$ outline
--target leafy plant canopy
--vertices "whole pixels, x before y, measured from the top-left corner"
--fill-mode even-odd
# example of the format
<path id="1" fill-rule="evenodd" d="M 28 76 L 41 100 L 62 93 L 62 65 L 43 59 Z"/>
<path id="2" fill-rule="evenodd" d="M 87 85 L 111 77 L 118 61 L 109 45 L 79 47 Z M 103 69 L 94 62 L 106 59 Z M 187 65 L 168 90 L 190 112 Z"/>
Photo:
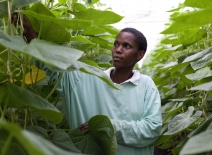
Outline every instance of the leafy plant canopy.
<path id="1" fill-rule="evenodd" d="M 171 154 L 177 155 L 196 154 L 212 155 L 212 151 L 211 138 L 210 139 L 212 122 L 211 118 L 212 114 L 212 82 L 211 84 L 212 77 L 211 73 L 212 63 L 211 54 L 212 42 L 211 38 L 212 32 L 212 22 L 210 17 L 212 13 L 212 0 L 185 0 L 179 7 L 171 10 L 170 22 L 166 24 L 166 29 L 160 33 L 164 35 L 157 47 L 147 58 L 144 62 L 142 72 L 151 75 L 159 89 L 162 101 L 163 125 L 163 130 L 160 137 L 154 144 L 157 148 L 165 150 L 171 150 Z"/>
<path id="2" fill-rule="evenodd" d="M 60 100 L 59 94 L 55 90 L 63 73 L 67 71 L 80 70 L 84 72 L 98 77 L 112 87 L 117 89 L 108 77 L 103 74 L 102 68 L 107 68 L 111 67 L 111 50 L 114 38 L 119 31 L 111 25 L 120 21 L 123 17 L 108 9 L 104 11 L 100 9 L 102 4 L 97 0 L 82 1 L 74 0 L 58 0 L 60 1 L 48 0 L 43 1 L 35 0 L 5 0 L 0 2 L 0 93 L 0 154 L 5 155 L 9 155 L 13 154 L 20 155 L 32 155 L 36 154 L 43 155 L 56 155 L 60 154 L 67 155 L 90 154 L 101 155 L 114 155 L 116 151 L 117 145 L 112 125 L 108 117 L 101 115 L 95 116 L 89 120 L 89 131 L 86 135 L 77 129 L 71 131 L 67 122 L 64 116 L 64 110 Z M 42 62 L 47 65 L 54 71 L 58 71 L 60 77 L 54 86 L 48 79 L 43 72 L 34 66 L 34 60 Z M 29 43 L 24 36 L 23 21 L 23 16 L 27 16 L 38 36 Z M 13 20 L 14 12 L 17 16 L 17 22 Z"/>

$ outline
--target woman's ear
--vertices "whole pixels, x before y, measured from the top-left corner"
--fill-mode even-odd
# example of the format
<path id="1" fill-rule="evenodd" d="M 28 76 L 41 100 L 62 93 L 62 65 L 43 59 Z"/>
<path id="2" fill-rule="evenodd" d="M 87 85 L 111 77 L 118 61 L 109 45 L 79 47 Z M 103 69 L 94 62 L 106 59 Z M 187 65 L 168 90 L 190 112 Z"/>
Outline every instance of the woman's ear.
<path id="1" fill-rule="evenodd" d="M 141 51 L 139 51 L 137 57 L 137 61 L 139 61 L 144 57 L 145 53 L 143 50 Z"/>

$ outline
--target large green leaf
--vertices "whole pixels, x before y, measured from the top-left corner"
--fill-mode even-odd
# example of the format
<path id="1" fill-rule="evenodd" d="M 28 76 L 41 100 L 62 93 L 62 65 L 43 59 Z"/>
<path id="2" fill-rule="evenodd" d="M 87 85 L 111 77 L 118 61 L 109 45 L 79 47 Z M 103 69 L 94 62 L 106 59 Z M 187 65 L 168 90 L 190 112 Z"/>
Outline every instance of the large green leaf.
<path id="1" fill-rule="evenodd" d="M 81 153 L 81 151 L 80 151 L 75 147 L 68 134 L 64 131 L 60 129 L 56 130 L 58 129 L 53 130 L 49 135 L 45 129 L 39 126 L 29 126 L 28 125 L 27 130 L 32 132 L 42 137 L 47 140 L 49 140 L 54 144 L 60 148 L 64 150 L 71 151 L 78 153 Z"/>
<path id="2" fill-rule="evenodd" d="M 63 149 L 64 150 L 70 151 L 78 153 L 81 153 L 81 151 L 76 148 L 68 134 L 65 131 L 61 130 L 54 130 L 49 136 L 51 142 L 57 146 Z"/>
<path id="3" fill-rule="evenodd" d="M 19 36 L 11 36 L 7 35 L 2 31 L 0 31 L 0 35 L 2 35 L 2 38 L 0 38 L 0 44 L 1 44 L 6 47 L 26 54 L 31 56 L 50 65 L 56 66 L 61 69 L 66 69 L 69 67 L 77 60 L 82 56 L 83 52 L 75 49 L 62 46 L 45 41 L 37 39 L 33 39 L 28 46 L 23 39 Z"/>
<path id="4" fill-rule="evenodd" d="M 185 144 L 180 153 L 180 155 L 197 154 L 204 153 L 208 153 L 206 152 L 212 151 L 212 140 L 211 142 L 212 136 L 212 130 L 211 130 L 204 132 L 192 137 L 193 138 L 190 138 L 186 144 Z"/>
<path id="5" fill-rule="evenodd" d="M 212 82 L 206 82 L 208 83 L 204 83 L 194 87 L 190 88 L 190 90 L 201 90 L 208 91 L 212 90 Z"/>
<path id="6" fill-rule="evenodd" d="M 194 23 L 195 24 L 186 23 L 173 21 L 172 23 L 168 28 L 161 32 L 161 34 L 173 34 L 187 30 L 191 30 L 195 28 L 198 28 L 199 26 L 198 24 Z"/>
<path id="7" fill-rule="evenodd" d="M 70 67 L 66 70 L 62 70 L 54 67 L 51 67 L 52 70 L 61 72 L 62 71 L 71 71 L 76 70 L 76 69 L 88 74 L 90 74 L 96 76 L 105 82 L 112 87 L 116 89 L 120 89 L 118 88 L 117 88 L 111 80 L 102 70 L 90 65 L 84 63 L 79 61 L 76 62 Z"/>
<path id="8" fill-rule="evenodd" d="M 15 124 L 8 123 L 0 119 L 0 127 L 1 129 L 5 129 L 9 134 L 11 136 L 17 139 L 17 142 L 20 143 L 23 148 L 27 151 L 27 155 L 79 155 L 78 153 L 70 152 L 63 150 L 52 144 L 52 143 L 45 139 L 33 133 L 26 130 L 22 130 L 20 127 Z"/>
<path id="9" fill-rule="evenodd" d="M 48 120 L 56 124 L 61 122 L 61 121 L 63 117 L 62 113 L 51 104 L 47 101 L 41 97 L 33 93 L 28 90 L 10 83 L 6 83 L 8 84 L 4 84 L 0 85 L 0 92 L 1 92 L 0 96 L 0 100 L 5 102 L 1 102 L 1 104 L 7 105 L 8 107 L 23 108 L 30 108 L 32 109 L 40 115 L 47 119 Z"/>
<path id="10" fill-rule="evenodd" d="M 178 23 L 181 23 L 185 25 L 197 25 L 199 27 L 207 24 L 212 23 L 212 19 L 207 17 L 209 17 L 212 16 L 212 8 L 208 8 L 210 9 L 206 9 L 194 11 L 186 13 L 176 17 L 177 18 L 171 18 Z"/>
<path id="11" fill-rule="evenodd" d="M 52 21 L 43 21 L 42 24 L 42 28 L 40 34 L 41 38 L 44 40 L 57 43 L 66 43 L 70 41 L 71 34 L 70 36 L 70 34 L 65 28 L 58 24 Z"/>
<path id="12" fill-rule="evenodd" d="M 194 70 L 196 70 L 209 65 L 212 64 L 212 53 L 209 53 L 207 54 L 198 60 L 193 62 L 191 62 L 191 65 Z"/>
<path id="13" fill-rule="evenodd" d="M 118 22 L 124 17 L 122 16 L 121 16 L 111 11 L 104 11 L 98 10 L 91 8 L 90 8 L 86 10 L 82 10 L 78 12 L 73 12 L 73 14 L 74 14 L 76 18 L 80 19 L 89 20 L 93 20 L 94 25 L 98 25 L 113 24 Z"/>
<path id="14" fill-rule="evenodd" d="M 207 36 L 207 31 L 205 29 L 201 29 L 197 28 L 198 29 L 187 30 L 185 31 L 181 34 L 180 35 L 178 39 L 180 43 L 184 45 L 185 46 L 187 46 L 195 43 Z"/>
<path id="15" fill-rule="evenodd" d="M 202 1 L 198 0 L 185 0 L 184 4 L 183 2 L 184 6 L 194 7 L 201 8 L 206 8 L 210 7 L 211 9 L 212 5 L 211 0 L 200 0 Z"/>
<path id="16" fill-rule="evenodd" d="M 27 130 L 36 134 L 40 136 L 45 139 L 49 140 L 49 136 L 46 130 L 43 128 L 39 126 L 29 126 L 28 125 Z"/>
<path id="17" fill-rule="evenodd" d="M 196 121 L 198 120 L 198 119 L 202 114 L 202 112 L 200 111 L 196 111 L 196 113 L 192 116 L 191 117 L 192 113 L 193 115 L 194 107 L 190 106 L 189 108 L 188 106 L 188 111 L 184 113 L 179 114 L 176 116 L 171 120 L 170 121 L 168 125 L 168 131 L 163 135 L 173 135 L 178 133 L 181 132 L 186 129 L 190 126 Z"/>
<path id="18" fill-rule="evenodd" d="M 190 62 L 200 58 L 206 55 L 207 54 L 212 52 L 212 47 L 211 47 L 209 48 L 208 48 L 202 51 L 188 57 L 183 61 L 183 63 L 188 62 Z"/>
<path id="19" fill-rule="evenodd" d="M 37 19 L 33 21 L 31 18 L 30 21 L 37 32 L 38 30 L 39 32 L 40 25 L 36 24 L 37 20 L 43 21 L 51 21 L 65 28 L 75 30 L 80 30 L 87 27 L 91 26 L 92 22 L 92 21 L 88 19 L 89 20 L 77 19 L 73 19 L 69 20 L 65 19 L 58 19 L 58 18 L 45 15 L 34 12 L 29 10 L 26 10 L 22 12 L 27 15 L 29 17 L 33 17 Z"/>
<path id="20" fill-rule="evenodd" d="M 179 111 L 181 108 L 183 104 L 183 102 L 179 102 L 181 103 L 177 103 L 172 107 L 173 108 L 168 111 L 166 111 L 166 115 L 164 119 L 163 118 L 163 123 L 167 122 L 165 121 L 169 119 L 167 118 L 169 118 Z"/>
<path id="21" fill-rule="evenodd" d="M 28 155 L 28 154 L 22 145 L 13 137 L 12 139 L 11 137 L 10 145 L 9 143 L 8 148 L 5 154 L 6 155 Z M 0 150 L 2 150 L 2 149 L 5 145 L 5 143 L 7 139 L 10 134 L 7 130 L 0 128 Z M 1 154 L 3 154 L 2 151 Z"/>
<path id="22" fill-rule="evenodd" d="M 183 45 L 178 45 L 171 48 L 165 49 L 163 51 L 159 52 L 159 53 L 155 59 L 158 60 L 166 58 L 168 56 L 173 53 L 177 51 L 178 48 L 182 46 Z"/>
<path id="23" fill-rule="evenodd" d="M 92 154 L 97 155 L 115 155 L 117 147 L 117 144 L 115 139 L 114 138 L 114 130 L 112 125 L 108 117 L 103 115 L 97 115 L 93 117 L 88 121 L 88 132 L 85 134 L 79 130 L 77 129 L 74 130 L 69 133 L 70 136 L 76 147 L 84 153 Z"/>
<path id="24" fill-rule="evenodd" d="M 195 72 L 196 73 L 191 74 L 187 74 L 186 77 L 191 80 L 195 81 L 196 80 L 200 80 L 206 77 L 212 76 L 212 72 L 209 67 L 205 67 L 205 68 L 200 69 Z"/>

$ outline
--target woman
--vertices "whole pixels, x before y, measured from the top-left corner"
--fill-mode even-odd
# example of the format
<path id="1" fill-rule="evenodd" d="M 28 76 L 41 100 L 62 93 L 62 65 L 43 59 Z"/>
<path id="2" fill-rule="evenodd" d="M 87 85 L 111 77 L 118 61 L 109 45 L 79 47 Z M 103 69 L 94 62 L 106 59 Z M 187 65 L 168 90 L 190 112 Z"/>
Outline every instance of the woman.
<path id="1" fill-rule="evenodd" d="M 147 46 L 147 41 L 143 34 L 139 31 L 133 28 L 124 28 L 116 37 L 112 51 L 113 65 L 114 67 L 104 71 L 107 75 L 120 90 L 113 89 L 104 82 L 95 76 L 83 73 L 79 71 L 65 72 L 63 75 L 57 90 L 60 91 L 62 103 L 65 107 L 65 111 L 68 122 L 71 129 L 79 128 L 82 132 L 87 133 L 88 125 L 87 121 L 92 117 L 99 114 L 107 115 L 110 119 L 114 129 L 118 145 L 117 155 L 153 155 L 153 146 L 151 146 L 159 136 L 161 131 L 162 121 L 160 108 L 161 106 L 159 93 L 154 83 L 150 77 L 144 75 L 133 69 L 136 63 L 144 57 Z M 24 16 L 24 34 L 28 42 L 37 37 L 37 35 L 26 16 Z M 41 69 L 45 70 L 50 79 L 56 80 L 58 74 L 49 70 L 47 66 L 40 62 L 36 61 L 36 65 Z"/>

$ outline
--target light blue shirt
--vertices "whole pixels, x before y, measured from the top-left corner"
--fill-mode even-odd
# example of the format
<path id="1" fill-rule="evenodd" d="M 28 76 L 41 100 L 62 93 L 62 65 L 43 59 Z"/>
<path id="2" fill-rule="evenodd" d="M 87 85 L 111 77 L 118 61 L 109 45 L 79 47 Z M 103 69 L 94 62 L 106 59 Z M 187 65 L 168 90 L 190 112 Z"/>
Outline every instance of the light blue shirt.
<path id="1" fill-rule="evenodd" d="M 154 143 L 160 134 L 162 124 L 160 96 L 156 87 L 152 79 L 145 75 L 141 74 L 137 71 L 134 71 L 132 78 L 120 84 L 115 85 L 121 90 L 117 90 L 108 85 L 100 79 L 98 77 L 78 71 L 73 71 L 64 73 L 59 86 L 58 89 L 61 95 L 61 100 L 65 107 L 65 113 L 71 129 L 75 129 L 80 125 L 88 121 L 92 117 L 99 114 L 106 115 L 109 117 L 113 126 L 118 144 L 118 149 L 116 155 L 153 155 L 153 146 L 150 145 Z M 54 79 L 51 72 L 45 66 L 39 65 L 39 68 L 44 69 L 51 80 Z M 110 77 L 112 68 L 104 72 Z"/>
<path id="2" fill-rule="evenodd" d="M 118 149 L 116 155 L 153 155 L 153 146 L 150 146 L 160 135 L 162 123 L 161 112 L 160 108 L 161 106 L 159 93 L 154 83 L 151 78 L 145 75 L 135 72 L 131 79 L 121 84 L 115 84 L 121 90 L 117 90 L 112 88 L 97 77 L 77 71 L 64 74 L 59 88 L 66 111 L 67 118 L 71 129 L 73 129 L 86 122 L 92 117 L 98 114 L 106 115 L 110 118 L 114 128 L 118 144 Z"/>

